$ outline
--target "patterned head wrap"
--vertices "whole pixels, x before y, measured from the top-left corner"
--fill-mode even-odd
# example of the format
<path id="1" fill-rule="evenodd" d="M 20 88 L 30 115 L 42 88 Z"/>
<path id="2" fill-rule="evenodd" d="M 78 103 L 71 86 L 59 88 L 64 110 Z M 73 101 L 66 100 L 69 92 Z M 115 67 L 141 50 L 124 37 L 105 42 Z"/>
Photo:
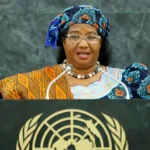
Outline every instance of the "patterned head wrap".
<path id="1" fill-rule="evenodd" d="M 109 34 L 109 24 L 107 18 L 104 17 L 104 15 L 102 15 L 101 11 L 95 7 L 90 5 L 81 5 L 77 6 L 73 6 L 68 8 L 64 10 L 62 14 L 60 14 L 51 22 L 49 26 L 47 35 L 46 40 L 45 47 L 50 46 L 51 46 L 55 49 L 59 44 L 61 40 L 60 33 L 62 32 L 69 27 L 74 24 L 85 23 L 85 24 L 89 24 L 95 27 L 99 32 L 101 37 L 107 37 Z"/>

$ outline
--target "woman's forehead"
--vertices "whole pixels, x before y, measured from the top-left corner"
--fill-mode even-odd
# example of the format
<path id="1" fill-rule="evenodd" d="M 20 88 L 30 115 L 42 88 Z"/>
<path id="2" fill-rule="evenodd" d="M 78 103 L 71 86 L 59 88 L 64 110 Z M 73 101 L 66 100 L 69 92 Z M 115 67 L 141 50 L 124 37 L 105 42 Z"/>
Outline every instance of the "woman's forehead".
<path id="1" fill-rule="evenodd" d="M 84 32 L 82 31 L 89 33 L 93 33 L 91 32 L 97 33 L 97 29 L 94 27 L 88 24 L 75 24 L 71 26 L 70 26 L 68 30 L 70 32 L 82 32 L 80 31 Z"/>

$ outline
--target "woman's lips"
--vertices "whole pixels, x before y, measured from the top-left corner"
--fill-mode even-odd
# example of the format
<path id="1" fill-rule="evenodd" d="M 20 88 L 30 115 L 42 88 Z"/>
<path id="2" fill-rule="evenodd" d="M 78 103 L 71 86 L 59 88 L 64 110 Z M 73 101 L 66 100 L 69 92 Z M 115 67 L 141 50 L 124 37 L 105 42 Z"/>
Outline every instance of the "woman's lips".
<path id="1" fill-rule="evenodd" d="M 83 52 L 80 52 L 78 53 L 77 54 L 80 59 L 87 59 L 90 55 L 90 53 Z"/>

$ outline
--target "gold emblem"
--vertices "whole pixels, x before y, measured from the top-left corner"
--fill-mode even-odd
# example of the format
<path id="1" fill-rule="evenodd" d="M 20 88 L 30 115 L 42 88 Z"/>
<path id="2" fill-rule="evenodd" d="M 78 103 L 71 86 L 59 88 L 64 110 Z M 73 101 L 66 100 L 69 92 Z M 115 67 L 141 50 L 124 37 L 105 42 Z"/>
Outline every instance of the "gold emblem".
<path id="1" fill-rule="evenodd" d="M 93 115 L 88 112 L 82 110 L 72 109 L 67 109 L 65 110 L 59 111 L 49 116 L 40 124 L 38 123 L 40 118 L 42 114 L 40 114 L 28 120 L 25 124 L 20 131 L 18 140 L 16 146 L 16 150 L 72 150 L 128 150 L 129 148 L 124 129 L 123 128 L 116 119 L 112 118 L 105 114 L 102 114 L 103 118 L 103 122 Z"/>

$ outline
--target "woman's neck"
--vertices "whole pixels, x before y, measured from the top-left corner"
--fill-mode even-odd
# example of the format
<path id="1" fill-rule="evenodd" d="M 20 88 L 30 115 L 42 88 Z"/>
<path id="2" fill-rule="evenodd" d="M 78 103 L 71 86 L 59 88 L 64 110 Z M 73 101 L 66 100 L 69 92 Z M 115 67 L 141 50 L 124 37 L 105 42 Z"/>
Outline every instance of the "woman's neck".
<path id="1" fill-rule="evenodd" d="M 71 72 L 76 74 L 83 75 L 87 75 L 96 71 L 97 66 L 99 66 L 104 70 L 106 71 L 106 67 L 102 65 L 100 65 L 100 64 L 98 61 L 96 62 L 95 63 L 90 65 L 89 63 L 87 66 L 85 64 L 84 67 L 82 63 L 82 65 L 77 64 L 73 64 L 73 70 Z M 69 63 L 69 61 L 68 63 L 66 59 L 63 63 L 64 65 L 68 65 Z"/>
<path id="2" fill-rule="evenodd" d="M 79 68 L 75 66 L 72 71 L 74 73 L 82 75 L 86 75 L 93 72 L 94 71 L 95 71 L 97 64 L 95 65 L 90 67 L 84 68 Z"/>

